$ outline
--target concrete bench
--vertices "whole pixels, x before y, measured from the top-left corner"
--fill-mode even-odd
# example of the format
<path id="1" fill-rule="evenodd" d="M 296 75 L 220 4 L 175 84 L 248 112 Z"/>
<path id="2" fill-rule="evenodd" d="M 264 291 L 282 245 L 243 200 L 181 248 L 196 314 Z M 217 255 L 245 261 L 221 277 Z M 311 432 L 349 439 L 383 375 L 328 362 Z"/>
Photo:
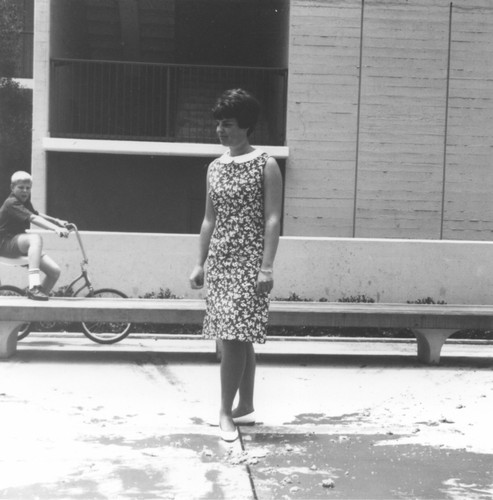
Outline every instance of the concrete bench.
<path id="1" fill-rule="evenodd" d="M 418 360 L 428 364 L 438 364 L 442 347 L 447 338 L 459 330 L 470 329 L 493 330 L 493 306 L 362 303 L 301 302 L 273 301 L 270 308 L 270 324 L 274 326 L 362 327 L 407 328 L 413 331 L 417 339 Z M 199 324 L 203 321 L 205 306 L 204 300 L 172 299 L 163 300 L 149 299 L 118 299 L 54 298 L 47 302 L 37 302 L 17 297 L 0 297 L 0 358 L 7 358 L 15 354 L 17 343 L 17 330 L 22 323 L 28 321 L 59 321 L 70 322 L 93 321 L 108 321 L 169 324 Z"/>
<path id="2" fill-rule="evenodd" d="M 323 302 L 272 302 L 270 311 L 271 325 L 288 326 L 351 327 L 404 328 L 411 330 L 417 338 L 417 356 L 420 361 L 427 364 L 439 364 L 442 346 L 450 336 L 459 331 L 468 329 L 489 330 L 493 329 L 493 306 L 487 305 L 454 305 L 414 304 Z"/>
<path id="3" fill-rule="evenodd" d="M 205 305 L 202 300 L 115 299 L 95 298 L 52 298 L 48 301 L 33 301 L 23 297 L 0 297 L 0 358 L 8 358 L 15 353 L 17 345 L 17 333 L 22 324 L 28 322 L 88 322 L 92 321 L 105 322 L 180 324 L 198 324 L 203 321 Z"/>

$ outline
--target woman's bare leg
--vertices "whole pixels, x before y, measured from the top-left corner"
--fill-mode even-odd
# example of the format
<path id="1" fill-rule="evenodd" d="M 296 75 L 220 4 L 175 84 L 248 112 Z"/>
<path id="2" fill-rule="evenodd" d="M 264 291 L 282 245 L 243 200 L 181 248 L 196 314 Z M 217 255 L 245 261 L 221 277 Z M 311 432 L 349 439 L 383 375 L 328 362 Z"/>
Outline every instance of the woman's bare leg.
<path id="1" fill-rule="evenodd" d="M 224 431 L 234 431 L 235 427 L 232 418 L 232 406 L 236 395 L 239 389 L 245 369 L 246 361 L 246 343 L 235 340 L 223 340 L 220 374 L 221 386 L 221 405 L 219 419 L 220 428 Z"/>
<path id="2" fill-rule="evenodd" d="M 238 406 L 233 410 L 232 415 L 234 417 L 239 417 L 250 413 L 254 411 L 254 390 L 256 366 L 256 357 L 253 344 L 251 343 L 245 343 L 246 358 L 244 371 L 239 388 L 239 397 Z"/>

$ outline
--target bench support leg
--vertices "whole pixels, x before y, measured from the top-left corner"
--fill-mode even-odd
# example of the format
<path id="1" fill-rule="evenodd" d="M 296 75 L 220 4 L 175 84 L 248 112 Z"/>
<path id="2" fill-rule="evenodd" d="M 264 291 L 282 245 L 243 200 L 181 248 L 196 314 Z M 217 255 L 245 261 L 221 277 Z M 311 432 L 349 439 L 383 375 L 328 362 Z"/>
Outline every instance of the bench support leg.
<path id="1" fill-rule="evenodd" d="M 418 351 L 418 360 L 427 364 L 439 364 L 441 349 L 447 338 L 457 331 L 452 329 L 412 329 L 417 339 Z"/>
<path id="2" fill-rule="evenodd" d="M 0 359 L 5 359 L 13 356 L 16 351 L 17 345 L 17 337 L 19 328 L 22 326 L 23 322 L 0 321 Z"/>

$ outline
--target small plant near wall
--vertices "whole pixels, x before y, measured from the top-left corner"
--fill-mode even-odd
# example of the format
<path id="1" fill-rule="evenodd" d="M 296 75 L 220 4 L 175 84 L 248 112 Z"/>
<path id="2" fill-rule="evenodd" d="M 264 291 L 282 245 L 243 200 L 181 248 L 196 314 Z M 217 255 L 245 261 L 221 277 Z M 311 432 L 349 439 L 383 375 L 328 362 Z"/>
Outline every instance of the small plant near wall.
<path id="1" fill-rule="evenodd" d="M 363 294 L 359 294 L 355 296 L 353 296 L 343 297 L 337 300 L 338 302 L 355 303 L 375 303 L 374 299 Z"/>
<path id="2" fill-rule="evenodd" d="M 374 303 L 375 299 L 368 297 L 364 294 L 357 294 L 359 295 L 344 296 L 338 299 L 337 298 L 337 302 L 358 303 Z M 279 301 L 293 301 L 302 302 L 315 301 L 311 298 L 306 298 L 301 296 L 295 292 L 290 292 L 287 297 L 276 297 L 272 300 Z M 318 299 L 318 302 L 329 302 L 329 298 L 323 297 Z"/>
<path id="3" fill-rule="evenodd" d="M 161 287 L 158 292 L 153 291 L 145 293 L 144 295 L 140 296 L 139 297 L 139 298 L 150 299 L 183 299 L 183 297 L 182 296 L 178 296 L 172 292 L 169 288 L 164 289 Z"/>
<path id="4" fill-rule="evenodd" d="M 295 292 L 290 292 L 288 296 L 286 297 L 276 297 L 272 300 L 279 301 L 297 301 L 295 302 L 304 301 L 313 301 L 313 299 L 307 298 L 303 298 Z"/>
<path id="5" fill-rule="evenodd" d="M 424 297 L 426 298 L 421 298 L 414 301 L 407 301 L 408 304 L 441 304 L 443 305 L 447 303 L 444 301 L 436 301 L 430 297 Z"/>
<path id="6" fill-rule="evenodd" d="M 290 294 L 286 297 L 275 297 L 271 300 L 278 301 L 287 301 L 306 302 L 312 302 L 315 300 L 311 298 L 306 298 L 302 297 L 295 292 L 290 292 Z M 329 302 L 329 298 L 323 297 L 318 299 L 319 302 Z"/>

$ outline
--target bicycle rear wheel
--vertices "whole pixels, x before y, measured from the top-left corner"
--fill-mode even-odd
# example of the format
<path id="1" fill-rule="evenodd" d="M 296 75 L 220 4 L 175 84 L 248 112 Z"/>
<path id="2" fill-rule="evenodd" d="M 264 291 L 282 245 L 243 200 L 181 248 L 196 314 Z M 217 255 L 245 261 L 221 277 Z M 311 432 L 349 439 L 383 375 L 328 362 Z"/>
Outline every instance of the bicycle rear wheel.
<path id="1" fill-rule="evenodd" d="M 9 285 L 2 285 L 0 288 L 0 296 L 25 296 L 25 292 L 17 287 Z M 31 327 L 32 327 L 31 323 L 27 322 L 22 324 L 19 330 L 17 339 L 20 340 L 28 336 L 31 331 Z"/>
<path id="2" fill-rule="evenodd" d="M 128 336 L 131 330 L 132 324 L 124 322 L 81 322 L 83 334 L 93 341 L 102 344 L 111 344 L 119 342 Z M 90 294 L 86 295 L 87 298 L 127 298 L 126 294 L 114 289 L 99 289 Z"/>

